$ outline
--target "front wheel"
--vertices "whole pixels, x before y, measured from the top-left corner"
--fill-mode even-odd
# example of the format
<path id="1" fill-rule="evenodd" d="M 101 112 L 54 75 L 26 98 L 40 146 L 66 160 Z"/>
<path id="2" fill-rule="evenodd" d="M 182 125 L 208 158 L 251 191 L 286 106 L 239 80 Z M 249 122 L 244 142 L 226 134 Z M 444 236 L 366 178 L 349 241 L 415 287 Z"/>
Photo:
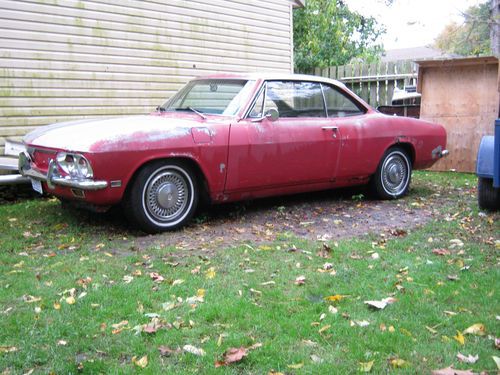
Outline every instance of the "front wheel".
<path id="1" fill-rule="evenodd" d="M 481 209 L 491 210 L 495 210 L 500 208 L 500 189 L 493 188 L 493 179 L 480 177 L 478 179 L 478 204 Z"/>
<path id="2" fill-rule="evenodd" d="M 198 203 L 198 184 L 195 176 L 191 169 L 185 163 L 179 162 L 158 161 L 144 166 L 134 178 L 124 202 L 125 213 L 131 221 L 135 223 L 143 230 L 149 233 L 153 233 L 176 229 L 186 224 L 194 214 Z"/>
<path id="3" fill-rule="evenodd" d="M 378 167 L 376 172 L 371 181 L 372 189 L 376 196 L 381 199 L 397 199 L 407 194 L 410 184 L 412 168 L 411 162 L 406 151 L 400 147 L 392 147 L 386 151 Z"/>

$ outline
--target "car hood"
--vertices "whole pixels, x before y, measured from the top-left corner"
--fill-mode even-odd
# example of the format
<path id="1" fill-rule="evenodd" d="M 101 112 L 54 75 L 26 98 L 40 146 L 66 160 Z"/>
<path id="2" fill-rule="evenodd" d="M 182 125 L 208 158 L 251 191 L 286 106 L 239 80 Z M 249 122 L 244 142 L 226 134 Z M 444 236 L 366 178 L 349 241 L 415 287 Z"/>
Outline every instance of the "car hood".
<path id="1" fill-rule="evenodd" d="M 151 148 L 156 143 L 165 144 L 165 141 L 190 136 L 192 127 L 206 129 L 203 124 L 192 119 L 184 119 L 150 115 L 148 116 L 134 116 L 105 119 L 90 119 L 59 123 L 41 127 L 27 134 L 23 140 L 28 145 L 79 152 L 101 152 L 132 149 L 138 150 Z"/>

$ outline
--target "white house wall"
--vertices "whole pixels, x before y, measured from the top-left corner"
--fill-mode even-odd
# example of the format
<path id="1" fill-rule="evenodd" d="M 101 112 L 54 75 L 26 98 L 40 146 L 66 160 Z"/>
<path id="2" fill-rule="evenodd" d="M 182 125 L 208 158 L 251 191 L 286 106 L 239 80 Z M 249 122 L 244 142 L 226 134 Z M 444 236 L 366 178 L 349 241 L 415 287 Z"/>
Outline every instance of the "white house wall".
<path id="1" fill-rule="evenodd" d="M 276 71 L 290 72 L 293 66 L 291 43 L 291 2 L 287 0 L 147 0 L 111 0 L 89 1 L 57 0 L 0 0 L 0 155 L 6 138 L 18 138 L 34 127 L 60 121 L 90 117 L 149 113 L 192 77 L 217 72 Z"/>

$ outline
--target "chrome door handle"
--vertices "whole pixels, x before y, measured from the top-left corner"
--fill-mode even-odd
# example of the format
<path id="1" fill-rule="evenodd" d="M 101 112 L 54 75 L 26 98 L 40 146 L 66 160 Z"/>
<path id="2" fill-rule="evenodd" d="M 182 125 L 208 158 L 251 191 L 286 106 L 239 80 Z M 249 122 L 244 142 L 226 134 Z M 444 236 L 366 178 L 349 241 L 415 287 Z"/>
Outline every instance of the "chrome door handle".
<path id="1" fill-rule="evenodd" d="M 328 130 L 332 130 L 332 136 L 333 138 L 337 138 L 338 127 L 336 126 L 326 126 L 322 127 L 323 132 L 324 131 Z"/>

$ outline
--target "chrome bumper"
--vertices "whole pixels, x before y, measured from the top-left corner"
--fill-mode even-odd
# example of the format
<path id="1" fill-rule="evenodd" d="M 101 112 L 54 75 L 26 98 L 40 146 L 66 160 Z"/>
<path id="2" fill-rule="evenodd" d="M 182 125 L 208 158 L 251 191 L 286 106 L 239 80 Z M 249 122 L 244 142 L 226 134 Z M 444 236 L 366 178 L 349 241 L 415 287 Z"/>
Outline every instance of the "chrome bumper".
<path id="1" fill-rule="evenodd" d="M 47 175 L 31 167 L 31 158 L 27 152 L 23 152 L 19 154 L 19 171 L 22 176 L 41 181 L 46 182 L 48 187 L 52 189 L 56 186 L 60 186 L 84 190 L 98 190 L 106 188 L 108 185 L 108 181 L 97 181 L 90 179 L 74 179 L 68 176 L 61 176 L 54 160 L 50 160 Z"/>

